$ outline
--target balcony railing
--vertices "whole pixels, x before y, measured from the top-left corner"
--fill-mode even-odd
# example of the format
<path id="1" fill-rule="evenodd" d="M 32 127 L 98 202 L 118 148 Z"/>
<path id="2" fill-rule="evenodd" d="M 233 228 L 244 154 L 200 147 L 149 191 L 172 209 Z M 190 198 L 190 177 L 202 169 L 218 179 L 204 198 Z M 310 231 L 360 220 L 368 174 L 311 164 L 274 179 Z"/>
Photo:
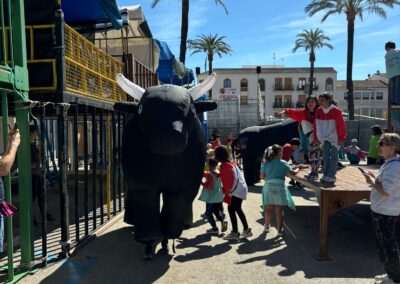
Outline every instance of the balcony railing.
<path id="1" fill-rule="evenodd" d="M 97 47 L 77 32 L 67 25 L 65 25 L 65 67 L 66 91 L 103 100 L 112 101 L 126 101 L 126 94 L 120 89 L 115 80 L 117 73 L 123 73 L 123 64 L 118 60 L 109 55 Z"/>
<path id="2" fill-rule="evenodd" d="M 111 102 L 120 101 L 126 101 L 126 95 L 118 86 L 115 79 L 117 73 L 123 73 L 123 64 L 97 47 L 65 23 L 64 36 L 65 55 L 64 53 L 65 65 L 64 73 L 65 79 L 65 91 L 84 96 Z M 40 46 L 46 45 L 47 50 L 53 44 L 52 40 L 52 36 L 54 32 L 55 25 L 36 25 L 34 26 L 26 26 L 28 58 L 28 66 L 30 74 L 30 90 L 35 91 L 56 91 L 57 87 L 56 61 L 54 52 L 42 51 Z"/>
<path id="3" fill-rule="evenodd" d="M 305 107 L 305 103 L 303 102 L 298 102 L 300 101 L 296 102 L 296 108 L 301 108 Z"/>
<path id="4" fill-rule="evenodd" d="M 280 102 L 274 102 L 273 107 L 274 108 L 292 108 L 294 107 L 294 103 L 292 102 L 284 102 L 286 103 Z"/>
<path id="5" fill-rule="evenodd" d="M 276 84 L 273 89 L 275 90 L 273 91 L 281 91 L 290 90 L 294 90 L 294 85 L 292 84 L 288 84 L 281 86 L 283 85 Z"/>

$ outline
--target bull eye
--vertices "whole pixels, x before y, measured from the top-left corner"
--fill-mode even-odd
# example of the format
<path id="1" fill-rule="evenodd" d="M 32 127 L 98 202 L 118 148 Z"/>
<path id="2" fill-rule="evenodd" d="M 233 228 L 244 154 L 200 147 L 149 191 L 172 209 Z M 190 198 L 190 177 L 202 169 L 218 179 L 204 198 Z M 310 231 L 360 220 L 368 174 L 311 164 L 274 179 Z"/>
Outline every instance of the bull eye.
<path id="1" fill-rule="evenodd" d="M 138 110 L 138 114 L 142 114 L 141 113 L 143 109 L 143 105 L 139 105 Z"/>
<path id="2" fill-rule="evenodd" d="M 196 113 L 196 110 L 194 105 L 192 103 L 191 107 L 191 111 L 194 113 Z"/>

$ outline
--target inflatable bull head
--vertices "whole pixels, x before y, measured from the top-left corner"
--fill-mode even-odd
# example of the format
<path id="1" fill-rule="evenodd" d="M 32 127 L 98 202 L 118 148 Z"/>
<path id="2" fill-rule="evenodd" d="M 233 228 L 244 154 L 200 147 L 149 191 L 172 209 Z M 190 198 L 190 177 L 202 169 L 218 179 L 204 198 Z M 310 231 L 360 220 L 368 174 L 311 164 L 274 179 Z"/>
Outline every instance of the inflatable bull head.
<path id="1" fill-rule="evenodd" d="M 188 90 L 182 87 L 171 85 L 163 85 L 151 87 L 146 90 L 128 80 L 121 74 L 117 74 L 117 82 L 124 91 L 133 98 L 139 101 L 139 103 L 117 103 L 114 107 L 114 109 L 137 115 L 138 122 L 148 143 L 149 147 L 153 153 L 162 154 L 175 154 L 183 151 L 187 144 L 189 133 L 196 118 L 196 113 L 214 110 L 218 105 L 214 102 L 209 101 L 193 102 L 204 93 L 208 91 L 214 85 L 217 74 L 213 73 L 199 85 L 195 86 Z"/>
<path id="2" fill-rule="evenodd" d="M 216 74 L 212 74 L 202 83 L 188 90 L 182 87 L 171 85 L 154 86 L 144 90 L 119 74 L 116 80 L 123 90 L 140 102 L 115 104 L 114 109 L 132 114 L 124 130 L 122 146 L 122 164 L 127 192 L 124 222 L 134 225 L 134 235 L 136 240 L 145 244 L 145 259 L 153 258 L 155 244 L 162 239 L 163 250 L 167 250 L 168 239 L 177 238 L 181 235 L 185 222 L 191 211 L 192 203 L 199 189 L 204 167 L 206 150 L 206 143 L 201 124 L 196 113 L 213 110 L 217 107 L 216 103 L 211 101 L 199 102 L 193 102 L 213 86 L 216 79 Z M 160 209 L 160 199 L 161 193 L 163 202 Z"/>

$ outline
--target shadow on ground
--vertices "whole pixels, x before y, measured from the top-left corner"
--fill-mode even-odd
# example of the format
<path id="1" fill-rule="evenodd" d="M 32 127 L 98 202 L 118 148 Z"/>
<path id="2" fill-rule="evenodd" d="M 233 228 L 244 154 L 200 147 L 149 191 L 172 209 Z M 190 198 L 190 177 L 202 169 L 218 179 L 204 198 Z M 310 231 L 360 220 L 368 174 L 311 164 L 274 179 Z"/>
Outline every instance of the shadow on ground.
<path id="1" fill-rule="evenodd" d="M 376 254 L 372 232 L 368 205 L 356 205 L 335 215 L 330 218 L 329 239 L 329 250 L 332 261 L 318 261 L 318 219 L 319 207 L 300 206 L 294 211 L 287 209 L 285 219 L 285 228 L 286 236 L 282 238 L 277 237 L 274 228 L 270 234 L 263 233 L 246 242 L 241 243 L 237 249 L 237 253 L 250 256 L 236 264 L 249 264 L 255 262 L 264 262 L 266 267 L 283 267 L 277 275 L 282 276 L 291 276 L 302 270 L 306 279 L 321 278 L 372 278 L 383 271 Z M 256 252 L 266 252 L 262 255 Z"/>
<path id="2" fill-rule="evenodd" d="M 123 227 L 100 236 L 83 248 L 76 256 L 64 261 L 60 267 L 40 283 L 64 283 L 68 284 L 73 283 L 152 283 L 163 276 L 169 268 L 171 257 L 166 255 L 157 255 L 152 261 L 143 261 L 143 246 L 135 241 L 132 232 L 132 227 Z"/>

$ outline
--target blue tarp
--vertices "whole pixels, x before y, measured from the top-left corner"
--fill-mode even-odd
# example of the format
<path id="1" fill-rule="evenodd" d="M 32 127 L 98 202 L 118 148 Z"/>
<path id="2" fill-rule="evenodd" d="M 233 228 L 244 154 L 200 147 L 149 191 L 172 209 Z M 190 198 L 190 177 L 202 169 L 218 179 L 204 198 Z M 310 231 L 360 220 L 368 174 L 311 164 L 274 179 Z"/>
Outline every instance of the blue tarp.
<path id="1" fill-rule="evenodd" d="M 115 29 L 120 29 L 122 26 L 122 19 L 117 5 L 115 0 L 62 0 L 62 9 L 64 13 L 65 21 L 68 23 L 86 23 L 91 22 L 96 23 L 104 21 L 111 21 Z"/>
<path id="2" fill-rule="evenodd" d="M 177 74 L 175 73 L 173 68 L 174 64 L 175 57 L 170 50 L 166 42 L 157 40 L 155 40 L 160 50 L 159 61 L 159 66 L 157 71 L 160 82 L 164 84 L 168 84 L 181 85 L 190 84 L 194 79 L 194 75 L 192 70 L 188 70 L 188 74 L 183 77 L 184 78 L 179 78 Z"/>

